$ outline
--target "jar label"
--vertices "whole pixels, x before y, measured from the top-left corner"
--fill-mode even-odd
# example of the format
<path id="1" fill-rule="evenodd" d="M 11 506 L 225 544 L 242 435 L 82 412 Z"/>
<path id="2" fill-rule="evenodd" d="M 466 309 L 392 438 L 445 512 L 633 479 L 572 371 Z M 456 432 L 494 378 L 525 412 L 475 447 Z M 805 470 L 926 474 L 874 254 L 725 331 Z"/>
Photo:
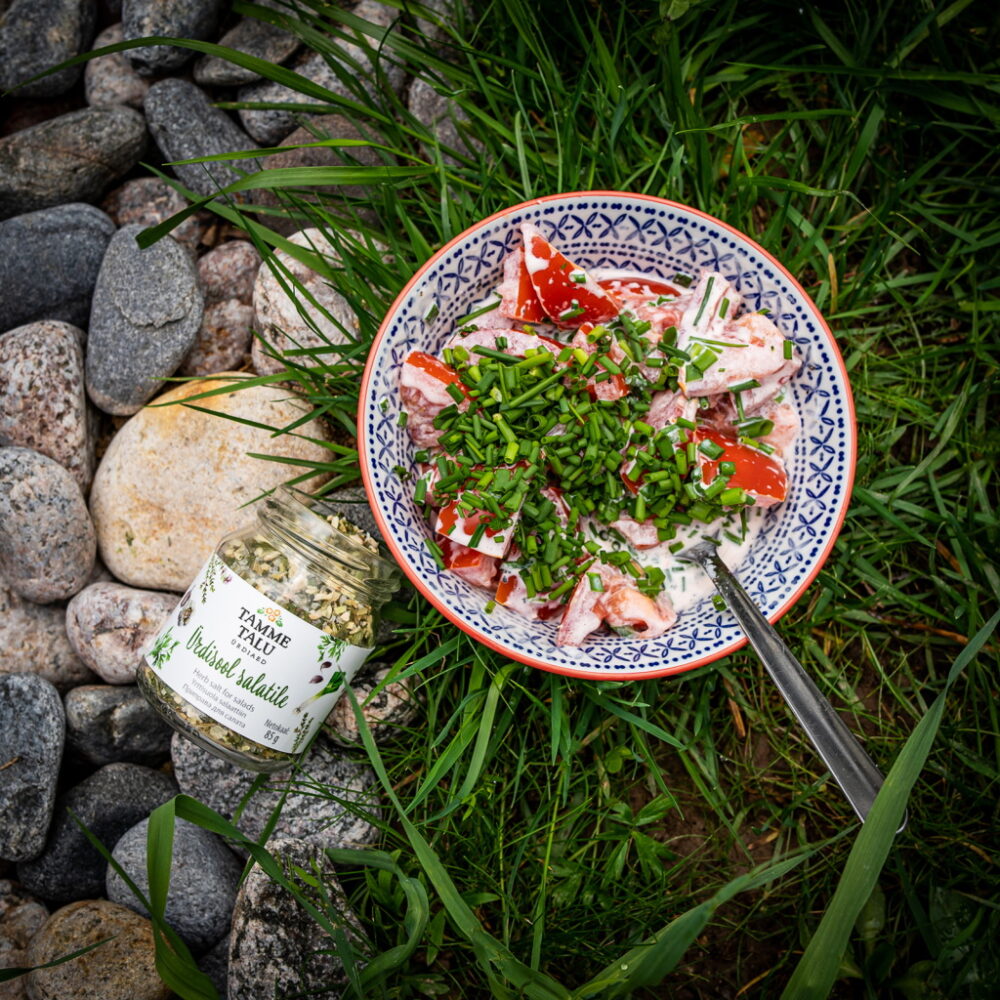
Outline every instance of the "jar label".
<path id="1" fill-rule="evenodd" d="M 309 740 L 371 652 L 371 648 L 353 646 L 280 607 L 240 577 L 214 554 L 202 569 L 145 654 L 146 661 L 168 686 L 217 722 L 262 745 L 289 753 L 296 753 Z"/>

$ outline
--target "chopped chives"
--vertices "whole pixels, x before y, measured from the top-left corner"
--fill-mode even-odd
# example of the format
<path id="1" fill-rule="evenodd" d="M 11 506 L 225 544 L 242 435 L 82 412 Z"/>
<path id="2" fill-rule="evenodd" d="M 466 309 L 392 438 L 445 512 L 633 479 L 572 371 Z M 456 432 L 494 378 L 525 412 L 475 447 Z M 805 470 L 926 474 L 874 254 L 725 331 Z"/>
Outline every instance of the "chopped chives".
<path id="1" fill-rule="evenodd" d="M 714 275 L 709 277 L 703 297 L 694 321 L 693 325 L 697 326 L 700 321 L 703 312 L 708 302 L 715 279 Z"/>
<path id="2" fill-rule="evenodd" d="M 731 302 L 727 296 L 721 300 L 720 309 L 718 315 L 718 319 L 725 319 L 727 311 Z"/>

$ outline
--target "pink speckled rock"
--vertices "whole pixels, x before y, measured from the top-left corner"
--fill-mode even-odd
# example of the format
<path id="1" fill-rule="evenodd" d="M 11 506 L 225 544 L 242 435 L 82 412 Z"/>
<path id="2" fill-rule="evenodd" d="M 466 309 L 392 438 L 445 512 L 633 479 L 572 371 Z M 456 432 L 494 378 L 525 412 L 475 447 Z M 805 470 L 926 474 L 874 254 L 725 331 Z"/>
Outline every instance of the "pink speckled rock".
<path id="1" fill-rule="evenodd" d="M 84 73 L 85 90 L 87 103 L 92 106 L 105 105 L 128 105 L 141 109 L 150 84 L 134 70 L 122 51 L 93 59 L 87 63 Z M 96 37 L 93 46 L 94 50 L 123 41 L 122 26 L 119 22 L 107 28 Z"/>
<path id="2" fill-rule="evenodd" d="M 159 178 L 146 177 L 130 180 L 110 193 L 101 206 L 118 227 L 131 223 L 138 223 L 148 227 L 163 221 L 188 206 L 183 197 Z M 198 213 L 183 222 L 170 233 L 175 240 L 195 250 L 211 220 L 207 213 Z"/>
<path id="3" fill-rule="evenodd" d="M 253 244 L 244 240 L 234 240 L 222 244 L 205 254 L 198 262 L 199 275 L 205 293 L 206 303 L 228 299 L 235 299 L 247 305 L 252 304 L 254 284 L 261 259 Z"/>

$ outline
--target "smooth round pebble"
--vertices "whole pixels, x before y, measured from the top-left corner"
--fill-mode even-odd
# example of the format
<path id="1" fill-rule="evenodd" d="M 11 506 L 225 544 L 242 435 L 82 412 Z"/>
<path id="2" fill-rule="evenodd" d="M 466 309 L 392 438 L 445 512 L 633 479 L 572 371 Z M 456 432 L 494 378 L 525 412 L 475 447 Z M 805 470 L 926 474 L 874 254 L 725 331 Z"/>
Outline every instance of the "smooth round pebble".
<path id="1" fill-rule="evenodd" d="M 130 180 L 110 192 L 104 200 L 101 206 L 116 226 L 122 227 L 132 222 L 147 228 L 158 224 L 186 208 L 188 203 L 177 191 L 160 178 L 152 177 L 143 177 Z M 208 213 L 199 212 L 184 220 L 170 232 L 171 237 L 192 251 L 196 251 L 211 219 Z"/>
<path id="2" fill-rule="evenodd" d="M 165 919 L 193 951 L 200 953 L 208 950 L 228 932 L 243 865 L 218 837 L 194 824 L 178 818 L 174 827 L 173 851 Z M 148 820 L 144 820 L 126 832 L 113 848 L 112 856 L 148 898 L 147 843 Z M 128 907 L 145 916 L 149 913 L 110 864 L 107 873 L 107 896 L 113 901 Z"/>
<path id="3" fill-rule="evenodd" d="M 228 974 L 228 1000 L 258 1000 L 263 996 L 311 995 L 316 992 L 341 991 L 348 985 L 342 963 L 331 947 L 329 937 L 291 894 L 254 865 L 240 889 L 233 917 Z M 347 938 L 353 949 L 365 953 L 360 924 L 338 882 L 333 864 L 316 845 L 298 839 L 280 837 L 269 842 L 268 847 L 289 879 L 310 895 L 321 893 L 325 901 L 324 910 Z M 321 882 L 322 891 L 304 881 L 295 869 L 307 871 L 311 878 Z"/>
<path id="4" fill-rule="evenodd" d="M 0 222 L 0 288 L 17 290 L 17 294 L 0 294 L 0 330 L 5 331 L 33 321 L 64 321 L 82 328 L 89 320 L 92 293 L 106 248 L 115 230 L 115 223 L 103 212 L 90 204 L 73 203 L 21 215 Z"/>
<path id="5" fill-rule="evenodd" d="M 370 845 L 378 839 L 379 831 L 375 823 L 380 815 L 375 774 L 367 764 L 356 762 L 338 750 L 334 752 L 317 744 L 302 763 L 303 774 L 308 776 L 308 789 L 296 791 L 295 779 L 287 773 L 271 775 L 242 812 L 236 825 L 248 838 L 256 840 L 261 837 L 273 811 L 288 791 L 272 835 L 295 837 L 331 848 Z M 219 758 L 176 733 L 172 739 L 171 753 L 175 775 L 182 792 L 198 799 L 230 819 L 257 776 Z M 336 801 L 314 794 L 315 787 L 328 787 L 338 798 L 351 803 L 362 815 L 355 815 Z"/>
<path id="6" fill-rule="evenodd" d="M 94 467 L 94 441 L 91 435 L 84 378 L 83 332 L 69 324 L 57 321 L 40 321 L 20 327 L 0 335 L 0 446 L 20 446 L 40 452 L 57 462 L 69 471 L 83 492 L 88 490 Z"/>
<path id="7" fill-rule="evenodd" d="M 87 62 L 84 72 L 85 91 L 87 103 L 91 106 L 114 105 L 128 105 L 141 110 L 150 83 L 135 71 L 123 51 L 91 59 Z M 93 44 L 94 50 L 123 41 L 123 35 L 121 22 L 108 27 L 98 35 Z"/>
<path id="8" fill-rule="evenodd" d="M 339 60 L 342 70 L 351 77 L 362 78 L 375 94 L 385 88 L 399 93 L 405 79 L 404 68 L 392 61 L 389 48 L 367 35 L 356 33 L 357 41 L 338 40 L 334 53 L 314 53 L 292 68 L 296 73 L 338 95 L 356 101 L 356 96 L 329 64 L 328 59 Z M 247 132 L 264 146 L 275 146 L 298 125 L 297 113 L 281 110 L 258 110 L 246 108 L 238 112 Z M 297 92 L 279 83 L 267 80 L 242 87 L 238 92 L 238 101 L 308 104 L 324 103 L 322 99 Z M 389 28 L 398 18 L 399 10 L 374 0 L 361 0 L 352 10 L 353 15 L 380 28 Z"/>
<path id="9" fill-rule="evenodd" d="M 440 147 L 443 163 L 453 166 L 461 165 L 457 154 L 480 161 L 484 149 L 483 144 L 470 133 L 468 117 L 454 99 L 438 93 L 430 83 L 418 77 L 411 82 L 407 102 L 408 110 L 430 133 L 435 142 L 424 144 L 425 155 L 432 159 L 436 157 L 436 150 Z"/>
<path id="10" fill-rule="evenodd" d="M 257 148 L 254 142 L 220 109 L 213 107 L 205 93 L 193 84 L 183 80 L 171 78 L 160 81 L 152 86 L 146 96 L 144 107 L 150 131 L 166 160 L 175 161 Z M 218 189 L 235 181 L 244 173 L 260 170 L 261 164 L 255 158 L 234 161 L 181 165 L 173 168 L 183 184 L 203 196 L 215 195 Z"/>
<path id="11" fill-rule="evenodd" d="M 48 918 L 49 914 L 47 907 L 28 893 L 23 892 L 16 882 L 0 878 L 0 968 L 28 967 L 26 949 L 31 940 Z M 16 979 L 0 985 L 0 1000 L 27 1000 L 23 979 Z"/>
<path id="12" fill-rule="evenodd" d="M 173 374 L 194 343 L 202 319 L 204 303 L 192 254 L 168 235 L 142 250 L 135 240 L 143 228 L 136 223 L 123 226 L 110 241 L 94 290 L 86 362 L 87 391 L 97 407 L 116 415 L 131 415 L 163 387 L 162 379 Z"/>
<path id="13" fill-rule="evenodd" d="M 174 779 L 159 771 L 131 763 L 112 763 L 101 768 L 57 799 L 51 830 L 43 852 L 33 860 L 22 862 L 17 867 L 17 879 L 31 892 L 49 901 L 65 902 L 103 895 L 105 888 L 106 861 L 89 842 L 67 810 L 74 812 L 81 822 L 105 845 L 113 845 L 129 829 L 178 792 Z"/>
<path id="14" fill-rule="evenodd" d="M 56 689 L 46 680 L 29 674 L 0 675 L 0 763 L 6 764 L 0 772 L 0 816 L 4 817 L 0 827 L 0 858 L 12 861 L 27 860 L 40 854 L 44 847 L 52 815 L 64 742 L 65 722 L 62 702 Z"/>
<path id="15" fill-rule="evenodd" d="M 156 973 L 152 925 L 150 921 L 127 908 L 103 899 L 90 899 L 70 904 L 54 912 L 30 943 L 27 953 L 31 965 L 43 965 L 103 940 L 107 942 L 71 961 L 29 973 L 25 980 L 30 1000 L 166 1000 L 173 995 Z"/>
<path id="16" fill-rule="evenodd" d="M 59 605 L 41 605 L 25 600 L 8 586 L 0 573 L 0 647 L 3 651 L 0 661 L 0 676 L 10 673 L 25 673 L 37 675 L 51 682 L 58 690 L 63 691 L 74 686 L 93 682 L 96 678 L 76 654 L 67 637 L 65 626 L 65 609 Z"/>
<path id="17" fill-rule="evenodd" d="M 169 758 L 172 730 L 159 716 L 136 686 L 84 685 L 69 691 L 65 697 L 66 739 L 71 748 L 91 763 L 101 765 L 117 762 L 125 762 L 156 766 Z"/>
<path id="18" fill-rule="evenodd" d="M 242 303 L 235 298 L 209 303 L 205 308 L 200 328 L 194 345 L 181 364 L 178 375 L 199 377 L 210 376 L 223 371 L 239 370 L 249 363 L 251 356 L 251 342 L 254 317 L 253 307 Z"/>
<path id="19" fill-rule="evenodd" d="M 245 240 L 232 240 L 221 244 L 204 254 L 198 261 L 198 271 L 207 302 L 217 302 L 233 299 L 248 305 L 252 304 L 254 285 L 262 259 L 253 244 Z"/>
<path id="20" fill-rule="evenodd" d="M 82 70 L 80 66 L 64 68 L 39 80 L 27 83 L 32 77 L 81 53 L 88 45 L 93 34 L 96 16 L 96 0 L 12 0 L 0 5 L 0 10 L 7 7 L 0 19 L 0 92 L 17 87 L 17 97 L 47 97 L 64 93 L 76 83 Z"/>
<path id="21" fill-rule="evenodd" d="M 228 385 L 234 390 L 199 400 L 208 413 L 177 405 L 148 407 L 130 419 L 114 437 L 97 470 L 91 490 L 91 508 L 103 561 L 117 578 L 135 586 L 184 592 L 223 535 L 256 522 L 253 500 L 302 471 L 295 465 L 247 458 L 248 452 L 313 462 L 326 461 L 327 449 L 307 439 L 326 440 L 329 436 L 318 421 L 309 420 L 292 435 L 272 436 L 268 430 L 221 418 L 228 415 L 280 429 L 309 412 L 308 405 L 282 386 L 239 387 L 239 373 L 224 373 L 214 379 L 194 380 L 158 397 L 157 403 L 179 403 L 192 396 Z M 310 481 L 318 488 L 323 478 Z"/>
<path id="22" fill-rule="evenodd" d="M 295 364 L 313 366 L 337 360 L 336 352 L 322 349 L 332 345 L 349 343 L 359 329 L 358 319 L 346 299 L 331 287 L 328 279 L 279 249 L 275 254 L 275 263 L 265 260 L 259 269 L 254 290 L 255 331 L 278 353 L 301 348 L 321 348 L 319 355 L 295 357 Z M 337 250 L 319 229 L 306 229 L 290 237 L 290 243 L 310 250 L 336 263 L 340 258 Z M 286 369 L 284 363 L 269 352 L 259 338 L 255 338 L 252 350 L 254 370 L 260 374 L 270 374 Z M 289 284 L 288 272 L 305 288 L 307 296 L 290 295 L 281 282 Z"/>
<path id="23" fill-rule="evenodd" d="M 0 448 L 0 570 L 10 586 L 21 596 L 37 603 L 47 603 L 73 596 L 85 585 L 94 565 L 96 550 L 95 532 L 79 487 L 69 472 L 52 459 L 26 448 Z"/>
<path id="24" fill-rule="evenodd" d="M 377 742 L 386 742 L 401 734 L 402 730 L 411 725 L 419 710 L 419 702 L 416 696 L 412 677 L 386 682 L 392 669 L 388 666 L 374 664 L 353 680 L 351 686 L 373 737 Z M 350 699 L 341 697 L 334 706 L 326 720 L 324 732 L 335 743 L 345 746 L 355 746 L 361 744 L 361 735 Z M 381 686 L 378 694 L 372 694 Z"/>
<path id="25" fill-rule="evenodd" d="M 69 640 L 80 659 L 108 684 L 132 684 L 145 647 L 150 643 L 179 601 L 178 595 L 137 589 L 113 582 L 97 582 L 86 587 L 71 600 L 66 610 L 66 630 Z"/>
<path id="26" fill-rule="evenodd" d="M 219 39 L 219 45 L 277 64 L 282 63 L 294 53 L 300 42 L 295 35 L 267 22 L 248 17 L 242 19 Z M 202 86 L 235 86 L 247 84 L 262 79 L 258 73 L 217 56 L 205 55 L 198 60 L 194 69 L 194 80 Z M 261 0 L 263 6 L 288 13 L 276 0 Z"/>
<path id="27" fill-rule="evenodd" d="M 122 20 L 124 39 L 131 40 L 152 36 L 204 40 L 212 38 L 225 5 L 224 0 L 122 0 Z M 194 56 L 193 50 L 176 46 L 153 45 L 128 50 L 128 59 L 138 72 L 147 76 L 170 72 L 181 67 Z"/>
<path id="28" fill-rule="evenodd" d="M 131 108 L 117 106 L 87 108 L 62 115 L 0 139 L 0 219 L 70 202 L 95 200 L 116 180 L 135 166 L 146 146 L 146 125 L 142 115 Z"/>

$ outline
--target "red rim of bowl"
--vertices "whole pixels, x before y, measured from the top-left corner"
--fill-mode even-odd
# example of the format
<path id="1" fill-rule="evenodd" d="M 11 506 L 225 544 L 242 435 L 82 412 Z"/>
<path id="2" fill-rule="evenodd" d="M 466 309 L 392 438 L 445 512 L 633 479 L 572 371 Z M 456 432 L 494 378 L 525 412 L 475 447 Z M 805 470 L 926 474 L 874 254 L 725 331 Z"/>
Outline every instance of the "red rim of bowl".
<path id="1" fill-rule="evenodd" d="M 812 308 L 825 333 L 844 381 L 849 428 L 848 443 L 850 452 L 845 482 L 845 501 L 833 526 L 829 539 L 814 568 L 798 587 L 768 619 L 772 624 L 778 621 L 799 599 L 815 579 L 828 557 L 838 537 L 846 516 L 856 471 L 857 441 L 855 408 L 847 370 L 833 334 L 818 308 L 799 283 L 777 259 L 746 234 L 713 216 L 687 205 L 655 196 L 616 191 L 595 190 L 562 193 L 531 199 L 496 212 L 464 230 L 436 252 L 416 271 L 387 312 L 373 341 L 362 377 L 358 409 L 359 455 L 366 454 L 364 407 L 373 366 L 373 359 L 397 308 L 431 266 L 454 246 L 488 223 L 532 206 L 581 197 L 615 197 L 641 199 L 696 215 L 744 240 L 772 264 Z M 507 658 L 550 672 L 586 680 L 617 679 L 613 673 L 599 678 L 592 669 L 576 670 L 508 650 L 499 643 L 479 633 L 458 615 L 428 587 L 402 556 L 376 500 L 367 462 L 361 461 L 363 484 L 378 526 L 395 560 L 420 593 L 455 625 L 478 641 Z M 657 669 L 645 670 L 627 678 L 636 680 L 680 674 L 714 662 L 743 648 L 748 643 L 745 637 L 690 663 Z"/>

